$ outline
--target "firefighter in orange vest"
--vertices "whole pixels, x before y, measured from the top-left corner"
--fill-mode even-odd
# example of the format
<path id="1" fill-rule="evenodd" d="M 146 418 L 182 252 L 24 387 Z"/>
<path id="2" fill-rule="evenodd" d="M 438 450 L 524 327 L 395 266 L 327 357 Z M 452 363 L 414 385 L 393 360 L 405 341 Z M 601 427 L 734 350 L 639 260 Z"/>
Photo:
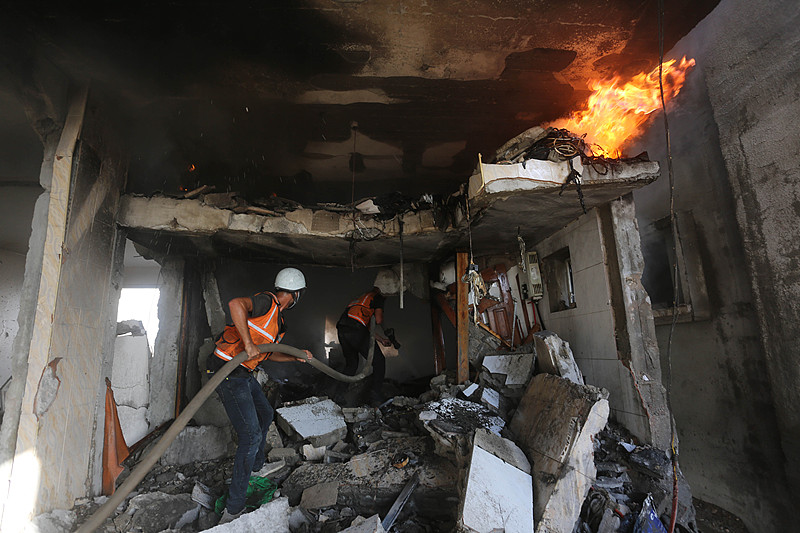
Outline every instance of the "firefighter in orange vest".
<path id="1" fill-rule="evenodd" d="M 359 354 L 367 357 L 369 349 L 370 334 L 369 330 L 370 320 L 374 315 L 376 324 L 382 325 L 384 317 L 384 297 L 379 287 L 373 287 L 370 291 L 360 296 L 348 304 L 337 323 L 338 337 L 346 363 L 343 373 L 347 375 L 355 375 L 358 365 Z M 373 358 L 373 370 L 370 386 L 370 402 L 374 405 L 378 405 L 383 401 L 382 386 L 385 373 L 385 358 L 377 343 L 387 346 L 392 344 L 389 339 L 376 334 Z"/>
<path id="2" fill-rule="evenodd" d="M 213 373 L 243 350 L 250 356 L 242 363 L 218 386 L 217 391 L 238 437 L 238 443 L 234 461 L 232 478 L 225 509 L 220 523 L 227 523 L 241 515 L 244 510 L 246 493 L 251 472 L 260 470 L 265 462 L 265 447 L 268 428 L 273 420 L 274 412 L 253 373 L 259 363 L 266 360 L 284 362 L 293 362 L 299 360 L 283 353 L 261 353 L 258 344 L 279 343 L 285 332 L 283 311 L 292 308 L 300 298 L 306 287 L 304 275 L 296 268 L 285 268 L 276 275 L 274 292 L 262 292 L 249 297 L 234 298 L 228 303 L 233 325 L 228 325 L 216 343 L 214 354 L 207 363 L 208 370 Z M 306 357 L 312 358 L 311 353 L 305 349 Z"/>

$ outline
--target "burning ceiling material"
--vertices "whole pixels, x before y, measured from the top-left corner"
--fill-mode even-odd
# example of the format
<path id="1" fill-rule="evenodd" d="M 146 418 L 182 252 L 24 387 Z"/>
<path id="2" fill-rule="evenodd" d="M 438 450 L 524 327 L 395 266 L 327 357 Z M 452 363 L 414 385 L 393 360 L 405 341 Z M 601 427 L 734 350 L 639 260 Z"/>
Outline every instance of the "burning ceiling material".
<path id="1" fill-rule="evenodd" d="M 556 128 L 566 129 L 579 135 L 592 155 L 613 158 L 622 158 L 622 147 L 630 140 L 641 134 L 643 126 L 651 114 L 662 108 L 662 86 L 664 103 L 678 95 L 689 71 L 695 64 L 695 59 L 688 59 L 684 56 L 680 61 L 674 59 L 663 63 L 647 73 L 643 72 L 636 75 L 627 80 L 617 76 L 609 80 L 593 80 L 589 82 L 592 92 L 583 109 L 575 112 L 568 118 L 555 121 L 550 126 Z"/>

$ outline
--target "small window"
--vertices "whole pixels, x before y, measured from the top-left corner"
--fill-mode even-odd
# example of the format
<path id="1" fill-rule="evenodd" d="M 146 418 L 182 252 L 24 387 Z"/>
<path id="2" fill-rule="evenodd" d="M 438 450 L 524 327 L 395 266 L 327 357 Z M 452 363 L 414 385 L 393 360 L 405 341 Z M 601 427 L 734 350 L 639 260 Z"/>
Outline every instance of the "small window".
<path id="1" fill-rule="evenodd" d="M 542 262 L 544 272 L 545 284 L 549 300 L 550 312 L 556 312 L 576 308 L 576 303 L 572 268 L 569 248 L 566 247 L 545 258 Z"/>

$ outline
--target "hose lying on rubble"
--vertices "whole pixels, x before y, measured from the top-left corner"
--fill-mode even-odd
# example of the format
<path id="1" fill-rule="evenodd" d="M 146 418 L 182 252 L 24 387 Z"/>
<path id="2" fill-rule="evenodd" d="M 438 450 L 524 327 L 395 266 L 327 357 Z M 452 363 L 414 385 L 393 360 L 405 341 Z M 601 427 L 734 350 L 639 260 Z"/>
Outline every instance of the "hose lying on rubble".
<path id="1" fill-rule="evenodd" d="M 101 527 L 105 520 L 124 500 L 127 496 L 142 480 L 160 458 L 193 416 L 211 395 L 217 387 L 237 366 L 248 358 L 247 352 L 242 351 L 220 368 L 198 392 L 150 451 L 146 454 L 124 482 L 117 488 L 110 498 L 78 529 L 76 533 L 91 533 Z M 372 374 L 372 362 L 374 354 L 374 334 L 375 324 L 373 319 L 370 330 L 370 345 L 365 367 L 359 374 L 352 376 L 341 374 L 317 359 L 308 359 L 304 351 L 288 345 L 278 344 L 263 344 L 257 346 L 262 353 L 271 352 L 280 352 L 308 362 L 312 366 L 335 379 L 346 382 L 356 382 Z"/>

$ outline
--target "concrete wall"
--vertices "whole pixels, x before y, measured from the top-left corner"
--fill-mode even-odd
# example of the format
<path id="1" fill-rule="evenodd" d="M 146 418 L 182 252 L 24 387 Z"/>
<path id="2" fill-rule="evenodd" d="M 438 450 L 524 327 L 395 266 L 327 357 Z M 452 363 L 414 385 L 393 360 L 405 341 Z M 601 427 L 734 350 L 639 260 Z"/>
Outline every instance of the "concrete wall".
<path id="1" fill-rule="evenodd" d="M 0 249 L 0 387 L 12 376 L 12 346 L 19 327 L 17 320 L 19 310 L 20 296 L 24 272 L 25 256 L 17 253 Z"/>
<path id="2" fill-rule="evenodd" d="M 736 0 L 725 0 L 669 53 L 668 57 L 693 56 L 697 62 L 682 93 L 668 109 L 675 172 L 676 210 L 690 211 L 697 227 L 697 249 L 688 251 L 698 255 L 711 308 L 709 319 L 677 324 L 671 345 L 672 403 L 680 438 L 682 466 L 695 495 L 739 515 L 752 531 L 786 530 L 790 493 L 796 497 L 800 482 L 800 455 L 797 451 L 800 429 L 797 406 L 800 401 L 800 367 L 797 363 L 800 285 L 796 279 L 800 254 L 797 223 L 800 203 L 800 140 L 797 127 L 800 113 L 797 96 L 800 85 L 800 9 L 796 2 L 753 3 Z M 639 223 L 643 230 L 668 214 L 668 179 L 664 171 L 661 180 L 635 193 Z M 658 120 L 630 153 L 646 150 L 666 168 L 663 122 Z M 666 324 L 657 330 L 665 372 L 669 328 Z M 696 269 L 686 274 L 698 277 Z"/>
<path id="3" fill-rule="evenodd" d="M 100 468 L 96 463 L 96 415 L 102 417 L 102 377 L 110 372 L 110 348 L 107 342 L 114 334 L 116 296 L 119 289 L 114 268 L 118 241 L 114 219 L 124 178 L 124 169 L 109 137 L 104 134 L 104 124 L 96 106 L 84 114 L 83 98 L 79 91 L 72 100 L 70 115 L 54 161 L 42 259 L 40 264 L 28 262 L 25 269 L 41 273 L 35 307 L 36 311 L 30 344 L 25 349 L 27 356 L 27 372 L 19 375 L 25 386 L 17 429 L 14 462 L 2 524 L 12 530 L 31 513 L 70 507 L 74 499 L 90 492 L 93 478 Z M 73 135 L 82 130 L 81 140 L 74 146 Z"/>
<path id="4" fill-rule="evenodd" d="M 606 388 L 610 393 L 609 401 L 613 417 L 644 441 L 650 442 L 651 436 L 646 413 L 637 395 L 630 368 L 624 365 L 618 356 L 608 271 L 599 210 L 593 209 L 550 237 L 534 246 L 543 265 L 549 256 L 568 246 L 572 264 L 576 307 L 559 311 L 551 311 L 551 296 L 546 288 L 544 297 L 538 304 L 545 328 L 556 333 L 569 343 L 586 383 Z"/>
<path id="5" fill-rule="evenodd" d="M 324 333 L 327 321 L 335 324 L 348 302 L 371 288 L 378 269 L 359 269 L 352 273 L 350 269 L 299 266 L 306 277 L 308 288 L 300 303 L 285 314 L 288 331 L 283 342 L 299 348 L 308 349 L 318 358 L 324 353 Z M 385 326 L 395 328 L 397 338 L 402 346 L 399 357 L 387 358 L 386 378 L 402 381 L 433 374 L 433 356 L 431 334 L 430 306 L 428 302 L 419 299 L 406 292 L 404 302 L 404 310 L 399 309 L 399 296 L 388 296 L 385 308 Z M 233 297 L 250 295 L 256 292 L 272 289 L 275 274 L 282 266 L 218 260 L 215 270 L 222 302 L 227 314 L 227 302 Z"/>

